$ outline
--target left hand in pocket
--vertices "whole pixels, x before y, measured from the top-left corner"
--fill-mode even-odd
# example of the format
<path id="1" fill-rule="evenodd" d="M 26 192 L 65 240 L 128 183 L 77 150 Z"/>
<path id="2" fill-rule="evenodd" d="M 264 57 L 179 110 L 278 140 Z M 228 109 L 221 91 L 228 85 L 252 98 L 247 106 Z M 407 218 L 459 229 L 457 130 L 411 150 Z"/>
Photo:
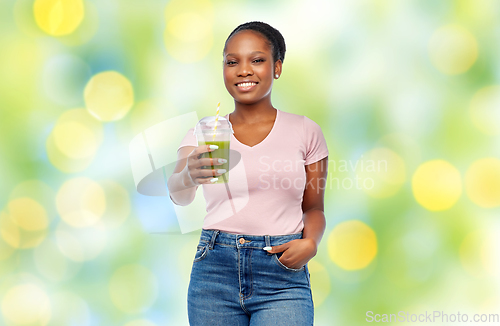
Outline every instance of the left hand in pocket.
<path id="1" fill-rule="evenodd" d="M 315 241 L 311 239 L 296 239 L 277 246 L 273 246 L 271 250 L 266 251 L 272 254 L 276 253 L 283 252 L 282 256 L 279 259 L 280 262 L 289 268 L 298 269 L 305 265 L 307 262 L 315 256 L 317 251 L 317 247 Z"/>

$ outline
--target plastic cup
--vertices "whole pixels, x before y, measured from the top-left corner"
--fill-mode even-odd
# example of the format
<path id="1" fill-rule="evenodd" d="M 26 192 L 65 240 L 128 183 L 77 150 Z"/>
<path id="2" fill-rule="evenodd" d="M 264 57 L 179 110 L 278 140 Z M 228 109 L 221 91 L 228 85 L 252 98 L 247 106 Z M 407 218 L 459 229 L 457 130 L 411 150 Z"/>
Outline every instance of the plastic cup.
<path id="1" fill-rule="evenodd" d="M 208 169 L 224 169 L 227 171 L 223 174 L 215 177 L 219 178 L 215 183 L 227 183 L 229 180 L 230 144 L 231 134 L 234 133 L 230 121 L 222 117 L 219 116 L 217 123 L 217 130 L 214 132 L 215 120 L 216 116 L 210 116 L 204 118 L 199 121 L 194 130 L 198 142 L 198 146 L 209 145 L 217 145 L 219 148 L 210 152 L 203 153 L 201 157 L 216 158 L 222 158 L 227 160 L 225 164 L 207 166 L 201 167 Z"/>

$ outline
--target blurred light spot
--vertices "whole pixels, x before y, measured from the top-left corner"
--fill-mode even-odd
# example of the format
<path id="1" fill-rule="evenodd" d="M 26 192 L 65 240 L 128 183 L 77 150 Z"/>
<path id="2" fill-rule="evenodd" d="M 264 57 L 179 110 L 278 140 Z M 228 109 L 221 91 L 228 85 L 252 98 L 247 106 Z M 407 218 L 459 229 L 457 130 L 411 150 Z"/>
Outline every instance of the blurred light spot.
<path id="1" fill-rule="evenodd" d="M 439 28 L 433 35 L 430 40 L 429 47 L 430 57 L 432 62 L 438 70 L 446 74 L 453 75 L 464 73 L 474 64 L 478 56 L 478 46 L 475 38 L 470 32 L 458 25 L 450 25 Z"/>
<path id="2" fill-rule="evenodd" d="M 490 86 L 483 88 L 476 93 L 471 100 L 470 109 L 471 119 L 475 126 L 482 132 L 489 135 L 500 135 L 500 86 L 496 86 Z"/>
<path id="3" fill-rule="evenodd" d="M 99 27 L 98 10 L 92 1 L 83 1 L 85 17 L 75 30 L 71 33 L 66 35 L 58 35 L 58 41 L 67 46 L 77 46 L 87 43 L 96 33 Z M 31 38 L 35 39 L 41 36 L 41 34 L 45 35 L 45 32 L 38 26 L 33 13 L 33 1 L 17 0 L 14 6 L 14 17 L 18 29 Z"/>
<path id="4" fill-rule="evenodd" d="M 39 273 L 47 279 L 54 282 L 59 282 L 69 280 L 77 273 L 81 265 L 67 259 L 58 248 L 56 243 L 49 239 L 47 239 L 34 249 L 33 255 L 35 266 Z"/>
<path id="5" fill-rule="evenodd" d="M 84 5 L 82 0 L 36 0 L 34 3 L 34 13 L 35 19 L 39 27 L 45 32 L 50 35 L 57 36 L 66 35 L 72 33 L 81 23 L 84 17 Z"/>
<path id="6" fill-rule="evenodd" d="M 330 294 L 331 290 L 330 278 L 328 272 L 324 266 L 316 260 L 313 259 L 308 262 L 308 267 L 310 274 L 310 279 L 313 297 L 314 308 L 320 306 Z"/>
<path id="7" fill-rule="evenodd" d="M 189 63 L 198 61 L 205 57 L 211 49 L 213 44 L 213 33 L 212 29 L 213 23 L 213 6 L 210 0 L 173 0 L 168 3 L 165 10 L 166 28 L 164 34 L 164 40 L 167 51 L 170 55 L 180 62 Z"/>
<path id="8" fill-rule="evenodd" d="M 4 241 L 2 236 L 0 236 L 0 261 L 8 259 L 11 256 L 14 251 L 13 247 L 9 245 Z M 1 220 L 2 213 L 1 211 L 0 214 L 0 218 Z M 0 227 L 1 229 L 1 225 L 0 223 Z"/>
<path id="9" fill-rule="evenodd" d="M 498 19 L 497 14 L 498 16 L 498 2 L 495 0 L 477 0 L 473 1 L 465 0 L 457 0 L 452 4 L 456 9 L 455 19 L 459 19 L 460 21 L 465 23 L 469 26 L 474 26 L 478 29 L 486 30 L 490 28 L 496 23 Z"/>
<path id="10" fill-rule="evenodd" d="M 500 159 L 496 158 L 485 158 L 476 161 L 470 166 L 465 175 L 465 182 L 467 194 L 472 201 L 481 207 L 488 208 L 500 206 Z"/>
<path id="11" fill-rule="evenodd" d="M 204 25 L 205 21 L 203 17 L 197 13 L 191 12 L 187 12 L 185 13 L 179 14 L 168 21 L 167 27 L 167 31 L 171 33 L 173 36 L 182 41 L 188 42 L 192 42 L 199 41 L 206 37 L 210 31 L 207 32 Z"/>
<path id="12" fill-rule="evenodd" d="M 124 187 L 117 183 L 111 180 L 106 180 L 99 183 L 104 191 L 106 204 L 106 208 L 102 217 L 101 218 L 102 223 L 107 227 L 114 228 L 119 226 L 127 219 L 130 214 L 130 200 L 129 195 L 127 191 Z"/>
<path id="13" fill-rule="evenodd" d="M 91 313 L 88 304 L 79 296 L 72 292 L 64 291 L 66 292 L 60 292 L 52 295 L 53 309 L 53 315 L 51 319 L 51 325 L 60 325 L 83 326 L 91 325 Z"/>
<path id="14" fill-rule="evenodd" d="M 51 220 L 55 207 L 54 203 L 55 193 L 52 187 L 47 184 L 46 183 L 36 179 L 30 179 L 22 182 L 15 186 L 15 187 L 11 192 L 9 196 L 9 200 L 26 197 L 31 198 L 42 205 L 46 209 L 49 221 Z"/>
<path id="15" fill-rule="evenodd" d="M 90 179 L 83 177 L 69 179 L 62 185 L 57 194 L 56 199 L 56 203 L 57 209 L 61 217 L 65 222 L 74 227 L 87 227 L 95 224 L 102 216 L 106 208 L 106 199 L 104 191 L 98 183 Z"/>
<path id="16" fill-rule="evenodd" d="M 87 128 L 83 125 L 77 122 L 67 122 L 65 123 L 59 124 L 54 128 L 53 133 L 55 144 L 62 153 L 70 158 L 75 159 L 85 158 L 91 156 L 96 152 L 99 145 L 96 138 L 91 130 Z"/>
<path id="17" fill-rule="evenodd" d="M 150 101 L 143 101 L 135 105 L 130 115 L 130 122 L 132 131 L 132 135 L 136 135 L 141 132 L 165 120 L 166 118 L 165 114 L 160 110 Z"/>
<path id="18" fill-rule="evenodd" d="M 36 231 L 45 230 L 48 225 L 48 220 L 46 212 L 44 208 L 38 203 L 34 200 L 30 198 L 25 197 L 23 198 L 18 198 L 11 200 L 8 204 L 8 208 L 11 218 L 17 226 L 27 231 Z"/>
<path id="19" fill-rule="evenodd" d="M 71 34 L 58 37 L 58 41 L 67 46 L 71 46 L 72 47 L 82 45 L 90 41 L 96 34 L 100 26 L 99 21 L 99 13 L 97 8 L 93 1 L 85 1 L 84 6 L 85 18 L 75 31 Z"/>
<path id="20" fill-rule="evenodd" d="M 33 248 L 39 245 L 47 235 L 47 216 L 44 208 L 34 201 L 21 198 L 10 201 L 6 211 L 0 211 L 0 234 L 4 242 L 14 248 L 23 249 Z M 27 207 L 22 206 L 23 203 L 27 203 Z M 29 224 L 33 221 L 33 225 Z"/>
<path id="21" fill-rule="evenodd" d="M 71 106 L 78 105 L 81 101 L 81 95 L 85 86 L 91 75 L 90 68 L 83 60 L 76 56 L 67 54 L 59 54 L 49 59 L 45 65 L 43 71 L 42 81 L 45 92 L 52 101 L 64 106 Z"/>
<path id="22" fill-rule="evenodd" d="M 457 201 L 461 195 L 462 189 L 461 177 L 459 171 L 451 164 L 443 160 L 431 160 L 420 165 L 415 172 L 412 179 L 412 187 L 415 198 L 418 203 L 430 211 L 441 211 L 451 208 Z"/>
<path id="23" fill-rule="evenodd" d="M 86 107 L 93 116 L 102 121 L 112 121 L 122 119 L 128 112 L 134 104 L 134 95 L 132 85 L 128 79 L 116 71 L 107 71 L 94 75 L 87 84 L 84 91 L 84 96 Z"/>
<path id="24" fill-rule="evenodd" d="M 6 211 L 0 211 L 0 234 L 5 242 L 14 248 L 20 248 L 21 246 L 20 232 L 17 226 L 10 218 Z"/>
<path id="25" fill-rule="evenodd" d="M 98 223 L 90 227 L 76 229 L 71 227 L 64 223 L 60 223 L 55 230 L 56 241 L 59 249 L 65 256 L 74 261 L 79 262 L 88 261 L 94 259 L 101 253 L 105 246 L 107 241 L 107 235 L 104 227 L 102 224 Z"/>
<path id="26" fill-rule="evenodd" d="M 23 284 L 12 287 L 8 290 L 2 300 L 2 312 L 6 321 L 21 325 L 47 325 L 51 316 L 51 310 L 50 301 L 46 293 L 39 287 L 33 284 Z"/>
<path id="27" fill-rule="evenodd" d="M 157 326 L 156 324 L 148 320 L 142 319 L 138 320 L 136 320 L 128 322 L 125 326 Z"/>
<path id="28" fill-rule="evenodd" d="M 137 313 L 145 311 L 153 304 L 156 299 L 158 290 L 157 280 L 151 271 L 143 266 L 135 264 L 119 267 L 113 274 L 110 281 L 109 288 L 111 299 L 115 306 L 122 311 L 126 313 Z"/>
<path id="29" fill-rule="evenodd" d="M 356 270 L 365 268 L 370 264 L 377 254 L 377 241 L 375 233 L 371 228 L 361 221 L 355 220 L 341 222 L 333 229 L 328 238 L 328 248 L 330 259 L 340 267 L 346 270 Z"/>
<path id="30" fill-rule="evenodd" d="M 405 164 L 402 158 L 395 152 L 387 148 L 375 148 L 364 154 L 356 166 L 356 175 L 360 178 L 359 185 L 369 196 L 376 198 L 385 198 L 390 197 L 396 194 L 404 183 L 406 179 L 406 173 Z"/>
<path id="31" fill-rule="evenodd" d="M 475 277 L 480 278 L 487 276 L 489 274 L 494 277 L 498 275 L 499 270 L 498 265 L 498 257 L 494 257 L 496 246 L 498 243 L 495 236 L 490 234 L 485 231 L 480 230 L 469 233 L 464 239 L 459 250 L 460 258 L 462 265 L 466 272 Z"/>
<path id="32" fill-rule="evenodd" d="M 48 138 L 46 144 L 46 149 L 50 162 L 58 169 L 66 173 L 73 173 L 83 171 L 92 163 L 98 148 L 102 142 L 103 136 L 103 128 L 101 123 L 89 114 L 88 110 L 82 109 L 73 109 L 65 112 L 59 117 L 54 128 Z"/>
<path id="33" fill-rule="evenodd" d="M 500 275 L 500 239 L 497 235 L 499 230 L 498 229 L 490 229 L 487 236 L 484 239 L 483 245 L 480 252 L 481 260 L 487 273 L 491 276 L 498 282 L 497 276 Z"/>
<path id="34" fill-rule="evenodd" d="M 48 138 L 46 144 L 46 148 L 49 160 L 57 169 L 63 172 L 68 173 L 73 173 L 80 172 L 86 169 L 92 162 L 94 157 L 90 157 L 83 159 L 72 159 L 62 153 L 56 145 L 54 140 L 53 133 Z"/>

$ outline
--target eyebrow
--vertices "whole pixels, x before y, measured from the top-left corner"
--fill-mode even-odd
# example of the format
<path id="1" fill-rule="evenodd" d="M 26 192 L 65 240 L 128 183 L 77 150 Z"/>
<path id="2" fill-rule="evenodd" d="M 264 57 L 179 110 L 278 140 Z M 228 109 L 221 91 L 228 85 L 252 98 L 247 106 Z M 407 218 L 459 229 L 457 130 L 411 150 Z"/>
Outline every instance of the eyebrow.
<path id="1" fill-rule="evenodd" d="M 250 53 L 252 54 L 251 55 L 258 53 L 266 54 L 264 52 L 260 51 L 254 51 Z M 237 56 L 237 54 L 233 53 L 229 53 L 225 55 L 227 56 L 225 57 L 230 56 Z"/>

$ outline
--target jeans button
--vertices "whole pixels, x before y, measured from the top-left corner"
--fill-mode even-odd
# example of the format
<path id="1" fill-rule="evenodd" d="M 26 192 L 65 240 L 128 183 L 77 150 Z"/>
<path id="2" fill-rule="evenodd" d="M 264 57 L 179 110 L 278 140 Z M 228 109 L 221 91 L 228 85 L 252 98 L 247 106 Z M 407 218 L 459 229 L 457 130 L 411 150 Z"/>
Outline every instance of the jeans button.
<path id="1" fill-rule="evenodd" d="M 244 238 L 240 238 L 239 241 L 240 245 L 241 244 L 245 243 L 245 239 Z"/>

